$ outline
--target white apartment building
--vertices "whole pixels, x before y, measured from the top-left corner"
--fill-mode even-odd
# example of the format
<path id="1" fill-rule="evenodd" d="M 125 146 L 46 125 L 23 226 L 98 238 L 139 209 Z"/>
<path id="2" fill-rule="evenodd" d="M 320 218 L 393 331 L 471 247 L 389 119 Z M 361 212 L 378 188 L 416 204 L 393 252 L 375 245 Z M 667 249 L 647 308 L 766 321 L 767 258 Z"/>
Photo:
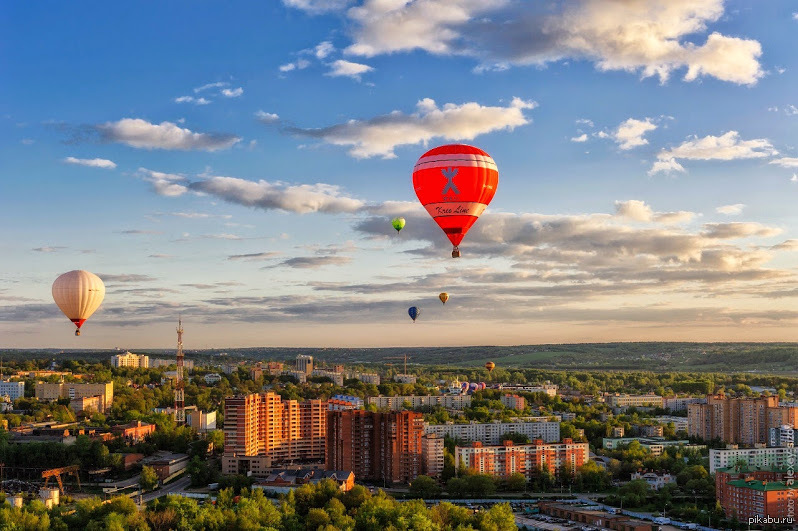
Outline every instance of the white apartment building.
<path id="1" fill-rule="evenodd" d="M 413 384 L 417 383 L 417 378 L 415 375 L 407 374 L 396 374 L 394 377 L 394 381 L 399 383 L 406 384 Z"/>
<path id="2" fill-rule="evenodd" d="M 673 423 L 676 431 L 688 431 L 688 421 L 687 417 L 669 416 L 659 416 L 654 418 L 655 421 L 661 424 L 666 425 L 670 423 Z"/>
<path id="3" fill-rule="evenodd" d="M 316 377 L 325 377 L 331 379 L 335 385 L 343 386 L 344 380 L 344 374 L 340 372 L 336 372 L 328 370 L 318 369 L 313 369 L 311 376 Z"/>
<path id="4" fill-rule="evenodd" d="M 221 381 L 222 380 L 222 376 L 220 374 L 216 373 L 209 373 L 204 376 L 204 380 L 208 385 L 212 385 L 217 383 Z"/>
<path id="5" fill-rule="evenodd" d="M 380 385 L 381 381 L 379 374 L 375 373 L 366 373 L 352 372 L 345 377 L 352 379 L 356 379 L 362 382 L 367 384 Z"/>
<path id="6" fill-rule="evenodd" d="M 138 355 L 128 351 L 123 354 L 115 355 L 111 357 L 111 366 L 117 368 L 123 367 L 140 368 L 149 368 L 149 356 L 145 355 Z"/>
<path id="7" fill-rule="evenodd" d="M 550 421 L 545 417 L 540 417 L 541 421 L 529 422 L 504 422 L 478 423 L 474 421 L 467 424 L 456 424 L 451 422 L 444 424 L 434 424 L 424 423 L 424 430 L 426 434 L 434 434 L 442 438 L 446 436 L 472 442 L 480 442 L 486 445 L 498 445 L 502 443 L 502 436 L 508 433 L 514 433 L 528 436 L 530 440 L 540 439 L 547 443 L 560 441 L 560 423 Z"/>
<path id="8" fill-rule="evenodd" d="M 426 396 L 402 396 L 388 397 L 384 396 L 368 397 L 368 404 L 374 404 L 378 409 L 401 410 L 405 402 L 409 403 L 411 409 L 428 406 L 433 407 L 438 406 L 450 409 L 463 409 L 471 405 L 471 395 L 428 395 Z"/>
<path id="9" fill-rule="evenodd" d="M 798 450 L 794 447 L 772 447 L 740 448 L 736 445 L 729 445 L 724 449 L 710 449 L 709 461 L 710 465 L 710 474 L 714 474 L 716 470 L 735 466 L 739 460 L 744 462 L 749 469 L 769 467 L 786 468 L 791 464 L 794 468 L 798 462 Z"/>
<path id="10" fill-rule="evenodd" d="M 544 393 L 554 398 L 558 392 L 558 385 L 550 382 L 546 382 L 542 384 L 503 384 L 499 385 L 499 389 L 505 391 L 525 392 L 532 393 Z"/>
<path id="11" fill-rule="evenodd" d="M 11 401 L 14 401 L 20 398 L 24 397 L 24 382 L 20 381 L 0 381 L 0 397 L 8 396 Z"/>
<path id="12" fill-rule="evenodd" d="M 676 484 L 676 477 L 670 474 L 657 475 L 656 473 L 652 472 L 640 473 L 642 472 L 634 472 L 631 476 L 631 480 L 645 480 L 652 490 L 659 490 L 667 484 Z"/>

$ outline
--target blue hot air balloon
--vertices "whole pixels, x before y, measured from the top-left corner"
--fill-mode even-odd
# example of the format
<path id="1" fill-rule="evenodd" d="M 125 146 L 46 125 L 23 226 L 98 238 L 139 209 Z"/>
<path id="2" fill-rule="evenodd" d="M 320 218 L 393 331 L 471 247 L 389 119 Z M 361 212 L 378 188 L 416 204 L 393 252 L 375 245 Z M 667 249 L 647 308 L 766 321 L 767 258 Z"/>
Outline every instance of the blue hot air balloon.
<path id="1" fill-rule="evenodd" d="M 421 310 L 420 309 L 414 306 L 408 309 L 408 314 L 413 321 L 414 323 L 420 314 Z"/>

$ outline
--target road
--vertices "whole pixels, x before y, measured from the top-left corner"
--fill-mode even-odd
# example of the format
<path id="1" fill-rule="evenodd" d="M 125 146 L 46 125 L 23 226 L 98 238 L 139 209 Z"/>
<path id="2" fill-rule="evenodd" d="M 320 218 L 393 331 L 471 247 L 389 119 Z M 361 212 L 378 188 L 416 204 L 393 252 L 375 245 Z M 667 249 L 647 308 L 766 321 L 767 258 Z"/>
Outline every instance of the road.
<path id="1" fill-rule="evenodd" d="M 184 476 L 177 479 L 159 489 L 146 494 L 142 498 L 143 503 L 147 503 L 162 496 L 177 493 L 182 491 L 190 485 L 191 479 L 189 475 L 185 474 Z"/>

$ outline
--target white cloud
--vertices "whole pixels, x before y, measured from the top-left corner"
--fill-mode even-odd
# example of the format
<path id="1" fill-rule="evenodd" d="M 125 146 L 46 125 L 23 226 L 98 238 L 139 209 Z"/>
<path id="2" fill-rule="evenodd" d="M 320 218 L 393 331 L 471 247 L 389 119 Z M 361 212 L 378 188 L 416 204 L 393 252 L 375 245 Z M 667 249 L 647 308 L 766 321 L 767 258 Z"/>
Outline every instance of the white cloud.
<path id="1" fill-rule="evenodd" d="M 313 52 L 317 59 L 324 59 L 336 50 L 330 41 L 325 41 L 320 43 L 315 47 Z"/>
<path id="2" fill-rule="evenodd" d="M 798 182 L 798 173 L 794 173 L 790 180 L 792 182 Z"/>
<path id="3" fill-rule="evenodd" d="M 258 110 L 255 114 L 257 120 L 263 123 L 270 124 L 275 123 L 279 121 L 279 116 L 274 113 L 268 113 L 262 110 Z"/>
<path id="4" fill-rule="evenodd" d="M 98 158 L 90 159 L 83 159 L 72 157 L 67 157 L 62 161 L 69 164 L 71 164 L 107 169 L 112 169 L 116 168 L 116 164 L 110 160 Z"/>
<path id="5" fill-rule="evenodd" d="M 594 123 L 592 120 L 588 119 L 578 119 L 574 122 L 578 125 L 585 125 L 589 127 L 594 127 Z"/>
<path id="6" fill-rule="evenodd" d="M 207 105 L 211 103 L 211 101 L 203 97 L 196 98 L 191 96 L 182 96 L 178 97 L 173 100 L 177 103 L 191 103 L 197 105 Z"/>
<path id="7" fill-rule="evenodd" d="M 657 155 L 657 160 L 648 174 L 654 174 L 661 171 L 684 171 L 683 167 L 675 159 L 690 160 L 722 160 L 726 161 L 742 159 L 765 158 L 778 154 L 768 139 L 741 140 L 738 131 L 730 131 L 720 136 L 709 135 L 703 138 L 693 137 L 674 148 L 663 150 Z"/>
<path id="8" fill-rule="evenodd" d="M 310 62 L 304 59 L 300 59 L 295 62 L 285 64 L 280 66 L 279 69 L 280 72 L 287 72 L 295 70 L 301 70 L 307 68 L 310 64 Z"/>
<path id="9" fill-rule="evenodd" d="M 234 98 L 239 97 L 243 94 L 244 90 L 241 86 L 237 88 L 231 89 L 225 88 L 220 91 L 222 95 L 228 98 Z"/>
<path id="10" fill-rule="evenodd" d="M 35 140 L 29 138 L 25 138 L 21 140 L 21 143 L 24 145 L 31 145 L 35 143 Z"/>
<path id="11" fill-rule="evenodd" d="M 730 222 L 728 223 L 708 223 L 704 225 L 704 231 L 702 235 L 708 238 L 719 239 L 734 239 L 754 236 L 761 237 L 771 237 L 779 234 L 783 231 L 779 228 L 769 227 L 759 223 L 749 222 Z"/>
<path id="12" fill-rule="evenodd" d="M 798 12 L 794 13 L 793 13 L 792 17 L 794 20 L 798 20 Z"/>
<path id="13" fill-rule="evenodd" d="M 356 212 L 365 204 L 361 201 L 344 195 L 339 187 L 322 183 L 294 185 L 281 182 L 272 182 L 261 180 L 256 182 L 232 177 L 217 176 L 189 184 L 190 190 L 206 193 L 232 203 L 269 210 L 282 210 L 302 214 L 316 212 L 333 213 Z"/>
<path id="14" fill-rule="evenodd" d="M 648 140 L 642 137 L 648 132 L 657 129 L 657 125 L 653 124 L 650 118 L 643 120 L 639 120 L 630 118 L 621 123 L 612 136 L 621 150 L 627 150 L 644 145 L 648 144 Z"/>
<path id="15" fill-rule="evenodd" d="M 792 116 L 797 115 L 798 115 L 798 109 L 795 105 L 789 104 L 784 109 L 785 114 Z"/>
<path id="16" fill-rule="evenodd" d="M 284 5 L 293 8 L 302 10 L 312 14 L 341 10 L 350 4 L 352 0 L 282 0 Z"/>
<path id="17" fill-rule="evenodd" d="M 374 70 L 373 68 L 367 65 L 343 60 L 337 60 L 330 64 L 331 70 L 324 75 L 332 77 L 350 77 L 359 80 L 361 75 Z"/>
<path id="18" fill-rule="evenodd" d="M 194 150 L 215 151 L 229 148 L 239 142 L 241 138 L 233 135 L 225 134 L 197 133 L 186 128 L 182 128 L 173 123 L 165 121 L 159 124 L 154 124 L 142 119 L 125 118 L 116 122 L 109 122 L 95 126 L 104 140 L 121 143 L 137 148 L 148 149 L 183 150 Z"/>
<path id="19" fill-rule="evenodd" d="M 692 212 L 685 211 L 667 212 L 654 212 L 652 208 L 643 201 L 637 200 L 629 200 L 625 201 L 615 201 L 616 216 L 641 222 L 654 222 L 669 225 L 673 225 L 691 221 L 696 215 Z"/>
<path id="20" fill-rule="evenodd" d="M 569 139 L 573 142 L 582 143 L 587 141 L 587 134 L 583 134 Z"/>
<path id="21" fill-rule="evenodd" d="M 720 206 L 716 208 L 716 212 L 721 214 L 730 215 L 736 215 L 741 214 L 746 205 L 741 203 L 733 204 Z"/>
<path id="22" fill-rule="evenodd" d="M 600 0 L 579 0 L 555 4 L 552 14 L 542 14 L 538 3 L 503 0 L 365 0 L 362 5 L 349 9 L 347 14 L 354 23 L 353 42 L 345 51 L 350 54 L 371 57 L 375 55 L 420 49 L 434 54 L 471 56 L 486 64 L 538 65 L 569 59 L 592 60 L 600 71 L 619 70 L 640 73 L 642 77 L 658 76 L 664 83 L 675 70 L 686 69 L 684 80 L 693 81 L 704 75 L 739 84 L 753 84 L 764 75 L 758 60 L 762 52 L 759 41 L 710 33 L 703 44 L 696 44 L 696 35 L 706 33 L 708 24 L 719 20 L 724 14 L 723 0 L 650 0 L 643 2 L 627 2 Z"/>
<path id="23" fill-rule="evenodd" d="M 786 168 L 798 168 L 798 157 L 784 157 L 776 159 L 770 161 L 769 164 L 774 164 Z"/>
<path id="24" fill-rule="evenodd" d="M 507 107 L 490 107 L 471 102 L 458 105 L 451 103 L 438 107 L 434 100 L 427 98 L 418 102 L 415 113 L 409 115 L 396 111 L 364 121 L 353 120 L 321 129 L 290 129 L 294 134 L 320 139 L 333 145 L 352 146 L 349 153 L 356 158 L 367 158 L 377 156 L 385 158 L 395 158 L 394 149 L 399 146 L 425 143 L 435 138 L 458 141 L 471 140 L 480 135 L 503 129 L 511 130 L 530 122 L 523 112 L 538 106 L 535 102 L 514 98 Z"/>
<path id="25" fill-rule="evenodd" d="M 218 88 L 224 87 L 230 84 L 226 82 L 212 82 L 214 83 L 209 83 L 193 89 L 195 93 L 198 93 L 209 89 Z"/>
<path id="26" fill-rule="evenodd" d="M 142 167 L 137 170 L 135 175 L 150 183 L 153 189 L 158 195 L 169 196 L 181 196 L 189 190 L 184 183 L 186 180 L 184 176 L 177 174 L 172 174 L 150 170 Z"/>

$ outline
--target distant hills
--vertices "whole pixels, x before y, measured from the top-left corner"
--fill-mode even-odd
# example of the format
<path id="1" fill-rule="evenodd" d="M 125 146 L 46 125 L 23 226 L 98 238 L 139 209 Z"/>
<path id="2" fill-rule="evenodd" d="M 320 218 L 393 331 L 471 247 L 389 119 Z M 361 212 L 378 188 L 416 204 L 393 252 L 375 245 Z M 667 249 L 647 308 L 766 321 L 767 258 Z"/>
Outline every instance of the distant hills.
<path id="1" fill-rule="evenodd" d="M 497 367 L 553 369 L 744 372 L 798 374 L 798 343 L 678 343 L 645 342 L 639 343 L 554 344 L 538 345 L 405 348 L 237 348 L 187 351 L 187 356 L 200 360 L 220 363 L 224 361 L 263 360 L 290 361 L 301 353 L 310 355 L 327 364 L 342 363 L 349 365 L 392 364 L 399 369 L 404 362 L 400 359 L 393 359 L 408 353 L 408 367 L 421 365 L 480 366 L 489 361 L 496 363 Z M 5 360 L 40 358 L 104 360 L 116 351 L 108 350 L 0 349 Z M 174 350 L 130 349 L 137 353 L 145 353 L 157 357 L 170 357 Z"/>

